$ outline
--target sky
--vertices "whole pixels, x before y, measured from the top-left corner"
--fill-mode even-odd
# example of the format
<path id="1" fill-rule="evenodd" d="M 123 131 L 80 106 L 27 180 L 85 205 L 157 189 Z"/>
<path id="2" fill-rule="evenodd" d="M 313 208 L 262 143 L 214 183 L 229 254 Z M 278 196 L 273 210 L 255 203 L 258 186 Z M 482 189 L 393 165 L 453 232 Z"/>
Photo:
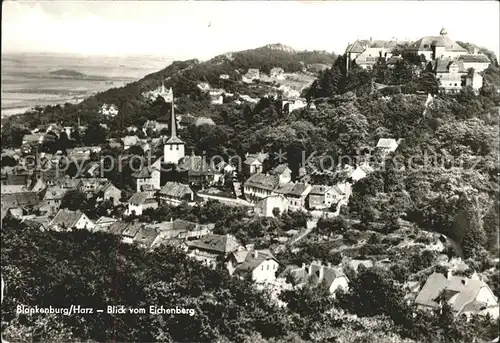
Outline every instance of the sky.
<path id="1" fill-rule="evenodd" d="M 7 0 L 2 2 L 2 52 L 30 52 L 69 53 L 93 55 L 152 55 L 176 58 L 193 58 L 206 59 L 222 53 L 254 48 L 273 43 L 281 43 L 292 47 L 297 50 L 324 50 L 340 53 L 344 51 L 347 44 L 357 39 L 384 39 L 415 40 L 428 35 L 438 35 L 441 29 L 446 28 L 449 38 L 474 43 L 492 50 L 498 55 L 500 49 L 499 24 L 499 2 L 495 1 L 380 1 L 161 1 L 21 1 Z"/>

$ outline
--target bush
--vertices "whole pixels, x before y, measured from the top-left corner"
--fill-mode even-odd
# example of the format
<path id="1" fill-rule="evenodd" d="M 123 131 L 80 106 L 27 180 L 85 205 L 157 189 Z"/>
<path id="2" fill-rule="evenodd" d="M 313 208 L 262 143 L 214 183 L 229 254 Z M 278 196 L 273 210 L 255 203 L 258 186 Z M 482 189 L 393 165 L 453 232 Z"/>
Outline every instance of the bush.
<path id="1" fill-rule="evenodd" d="M 344 235 L 343 240 L 348 244 L 356 244 L 358 241 L 360 237 L 360 232 L 355 230 L 348 230 Z"/>

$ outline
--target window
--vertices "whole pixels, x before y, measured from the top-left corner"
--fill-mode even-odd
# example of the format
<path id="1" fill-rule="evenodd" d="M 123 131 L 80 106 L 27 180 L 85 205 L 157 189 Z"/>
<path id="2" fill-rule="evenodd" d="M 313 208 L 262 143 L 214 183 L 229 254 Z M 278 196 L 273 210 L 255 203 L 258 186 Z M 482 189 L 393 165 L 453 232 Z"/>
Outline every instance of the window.
<path id="1" fill-rule="evenodd" d="M 268 264 L 266 269 L 269 270 L 269 266 Z"/>
<path id="2" fill-rule="evenodd" d="M 179 145 L 178 146 L 177 144 L 176 149 L 179 150 Z"/>

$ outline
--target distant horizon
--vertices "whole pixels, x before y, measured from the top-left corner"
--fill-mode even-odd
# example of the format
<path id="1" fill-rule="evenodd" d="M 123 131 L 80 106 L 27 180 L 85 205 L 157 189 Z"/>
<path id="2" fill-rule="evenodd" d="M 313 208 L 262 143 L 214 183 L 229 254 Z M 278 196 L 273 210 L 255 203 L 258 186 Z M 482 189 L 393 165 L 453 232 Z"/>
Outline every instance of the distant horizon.
<path id="1" fill-rule="evenodd" d="M 257 48 L 269 44 L 281 43 L 299 51 L 324 51 L 342 54 L 348 44 L 358 39 L 389 40 L 393 39 L 414 41 L 424 36 L 438 35 L 441 28 L 445 27 L 451 39 L 471 43 L 493 51 L 498 58 L 500 49 L 499 22 L 499 3 L 490 1 L 460 1 L 456 2 L 440 1 L 372 1 L 366 2 L 332 1 L 165 1 L 46 1 L 3 1 L 2 40 L 2 51 L 9 54 L 22 53 L 50 53 L 116 57 L 131 56 L 145 56 L 164 57 L 179 60 L 195 58 L 205 60 L 225 53 Z"/>

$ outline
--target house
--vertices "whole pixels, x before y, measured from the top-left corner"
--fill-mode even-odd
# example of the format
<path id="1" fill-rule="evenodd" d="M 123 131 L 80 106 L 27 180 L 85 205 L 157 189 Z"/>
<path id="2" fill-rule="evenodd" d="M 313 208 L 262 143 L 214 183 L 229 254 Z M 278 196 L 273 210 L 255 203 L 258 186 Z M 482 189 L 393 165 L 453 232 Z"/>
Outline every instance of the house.
<path id="1" fill-rule="evenodd" d="M 370 173 L 374 171 L 374 169 L 367 164 L 366 163 L 357 167 L 350 173 L 349 177 L 353 182 L 357 182 L 365 177 Z"/>
<path id="2" fill-rule="evenodd" d="M 282 103 L 282 109 L 287 113 L 291 113 L 295 110 L 307 107 L 307 101 L 304 99 L 299 98 L 297 99 L 291 99 L 283 100 Z"/>
<path id="3" fill-rule="evenodd" d="M 223 235 L 209 234 L 198 240 L 192 241 L 188 243 L 188 255 L 196 260 L 197 260 L 210 267 L 215 268 L 218 263 L 224 261 L 229 254 L 241 248 L 241 246 L 233 236 L 229 235 Z"/>
<path id="4" fill-rule="evenodd" d="M 339 289 L 347 290 L 348 288 L 349 281 L 347 277 L 340 268 L 332 267 L 330 264 L 324 265 L 319 262 L 313 262 L 307 267 L 304 263 L 302 267 L 294 266 L 288 266 L 280 276 L 281 279 L 289 277 L 294 285 L 301 287 L 302 286 L 309 283 L 316 286 L 322 284 L 326 286 L 332 296 Z"/>
<path id="5" fill-rule="evenodd" d="M 214 126 L 216 125 L 212 118 L 205 117 L 198 117 L 195 122 L 194 125 L 196 126 L 205 125 Z"/>
<path id="6" fill-rule="evenodd" d="M 126 212 L 127 215 L 132 215 L 134 214 L 138 216 L 142 214 L 145 210 L 150 209 L 154 209 L 158 208 L 158 202 L 154 198 L 152 192 L 137 192 L 129 199 L 128 204 L 128 208 Z"/>
<path id="7" fill-rule="evenodd" d="M 131 147 L 137 145 L 140 140 L 139 137 L 135 136 L 126 136 L 121 138 L 123 145 L 124 150 L 127 150 Z"/>
<path id="8" fill-rule="evenodd" d="M 244 171 L 249 174 L 253 174 L 260 173 L 263 171 L 263 164 L 266 159 L 270 156 L 266 153 L 260 152 L 261 153 L 251 154 L 246 154 L 246 158 L 243 164 L 244 166 Z"/>
<path id="9" fill-rule="evenodd" d="M 23 136 L 22 141 L 22 145 L 29 145 L 36 146 L 42 144 L 45 136 L 43 133 L 37 133 L 33 134 L 27 134 Z"/>
<path id="10" fill-rule="evenodd" d="M 102 216 L 96 221 L 93 230 L 94 232 L 101 231 L 108 232 L 110 227 L 119 220 L 110 217 Z"/>
<path id="11" fill-rule="evenodd" d="M 166 123 L 161 123 L 157 121 L 149 120 L 147 120 L 143 125 L 142 129 L 145 134 L 147 134 L 149 130 L 152 130 L 154 132 L 160 132 L 163 130 L 167 130 L 169 127 L 170 126 Z"/>
<path id="12" fill-rule="evenodd" d="M 283 74 L 284 74 L 284 70 L 281 68 L 277 67 L 270 69 L 270 76 L 271 78 L 275 78 L 279 80 L 284 80 L 285 78 Z"/>
<path id="13" fill-rule="evenodd" d="M 491 63 L 491 62 L 487 56 L 483 54 L 479 54 L 478 55 L 477 50 L 476 48 L 473 54 L 466 54 L 459 56 L 457 60 L 463 64 L 465 70 L 473 69 L 477 71 L 477 72 L 481 72 L 487 69 Z"/>
<path id="14" fill-rule="evenodd" d="M 271 195 L 257 202 L 254 208 L 254 212 L 259 216 L 270 217 L 275 217 L 276 209 L 280 215 L 288 211 L 288 200 L 283 195 L 279 194 L 280 195 Z"/>
<path id="15" fill-rule="evenodd" d="M 147 225 L 155 228 L 159 232 L 162 239 L 164 241 L 171 239 L 180 239 L 185 241 L 194 240 L 198 240 L 203 237 L 211 233 L 215 225 L 213 224 L 201 224 L 180 219 L 165 221 L 159 223 Z"/>
<path id="16" fill-rule="evenodd" d="M 221 161 L 214 166 L 215 168 L 218 172 L 222 172 L 223 174 L 228 175 L 235 176 L 236 174 L 237 168 L 231 164 L 228 163 L 224 161 Z"/>
<path id="17" fill-rule="evenodd" d="M 230 78 L 231 77 L 227 74 L 221 74 L 220 73 L 219 78 L 225 80 L 229 80 Z"/>
<path id="18" fill-rule="evenodd" d="M 33 216 L 25 216 L 21 218 L 21 221 L 27 228 L 39 230 L 43 230 L 47 229 L 50 222 L 50 220 L 45 216 L 37 216 L 31 215 Z"/>
<path id="19" fill-rule="evenodd" d="M 146 226 L 141 226 L 133 238 L 133 242 L 135 243 L 141 247 L 147 249 L 153 248 L 156 244 L 154 244 L 158 241 L 159 235 L 158 231 L 154 228 Z"/>
<path id="20" fill-rule="evenodd" d="M 224 96 L 222 95 L 210 95 L 211 99 L 211 104 L 222 105 L 224 102 Z"/>
<path id="21" fill-rule="evenodd" d="M 206 92 L 210 91 L 211 88 L 209 83 L 205 82 L 200 82 L 202 83 L 198 83 L 197 86 L 201 91 Z"/>
<path id="22" fill-rule="evenodd" d="M 386 67 L 390 69 L 394 69 L 398 64 L 403 63 L 404 60 L 403 57 L 393 55 L 385 61 L 385 63 Z"/>
<path id="23" fill-rule="evenodd" d="M 337 204 L 340 200 L 343 194 L 339 187 L 334 186 L 318 185 L 314 185 L 309 193 L 308 200 L 308 209 L 329 209 L 332 205 Z"/>
<path id="24" fill-rule="evenodd" d="M 162 166 L 161 165 L 161 157 L 154 162 L 154 163 L 149 166 L 144 166 L 138 171 L 131 174 L 134 190 L 135 188 L 137 193 L 145 190 L 156 190 L 160 189 L 161 175 Z"/>
<path id="25" fill-rule="evenodd" d="M 306 205 L 306 199 L 312 188 L 309 184 L 297 182 L 298 183 L 291 183 L 279 184 L 277 188 L 274 191 L 274 193 L 284 195 L 288 201 L 290 210 L 298 210 L 305 209 Z"/>
<path id="26" fill-rule="evenodd" d="M 248 279 L 256 283 L 267 283 L 275 281 L 277 272 L 279 267 L 279 263 L 270 252 L 269 250 L 243 250 L 231 252 L 226 260 L 226 267 L 230 275 L 244 279 Z"/>
<path id="27" fill-rule="evenodd" d="M 123 243 L 132 244 L 135 236 L 139 230 L 144 224 L 137 221 L 127 222 L 121 221 L 117 221 L 108 226 L 108 232 L 115 235 L 120 236 Z"/>
<path id="28" fill-rule="evenodd" d="M 204 156 L 197 156 L 193 154 L 191 156 L 187 156 L 182 158 L 179 162 L 177 169 L 181 180 L 185 183 L 194 184 L 206 184 L 210 185 L 214 184 L 220 180 L 223 175 L 217 171 L 214 166 L 207 162 Z"/>
<path id="29" fill-rule="evenodd" d="M 274 175 L 278 175 L 279 183 L 286 183 L 291 182 L 291 170 L 288 166 L 287 164 L 280 164 L 272 170 L 271 170 L 270 174 Z"/>
<path id="30" fill-rule="evenodd" d="M 462 89 L 463 79 L 467 74 L 467 70 L 464 68 L 463 63 L 459 61 L 446 58 L 439 58 L 429 62 L 428 66 L 435 74 L 440 83 L 440 89 L 446 92 L 450 92 L 452 93 L 460 91 Z"/>
<path id="31" fill-rule="evenodd" d="M 246 200 L 252 202 L 262 199 L 274 194 L 274 189 L 278 186 L 279 182 L 279 177 L 276 175 L 272 175 L 257 173 L 248 178 L 244 184 L 244 195 Z"/>
<path id="32" fill-rule="evenodd" d="M 97 192 L 98 198 L 103 200 L 104 201 L 110 201 L 113 205 L 114 206 L 118 206 L 120 203 L 121 194 L 121 190 L 119 189 L 110 182 L 107 182 L 106 184 L 97 189 Z"/>
<path id="33" fill-rule="evenodd" d="M 245 95 L 240 95 L 239 98 L 244 101 L 251 103 L 254 103 L 255 104 L 259 102 L 259 99 L 253 98 L 249 96 L 244 94 Z"/>
<path id="34" fill-rule="evenodd" d="M 175 182 L 166 182 L 166 184 L 162 187 L 158 193 L 158 197 L 163 200 L 169 203 L 179 204 L 180 202 L 185 201 L 192 202 L 194 199 L 194 193 L 188 185 L 183 184 Z"/>
<path id="35" fill-rule="evenodd" d="M 355 58 L 350 60 L 351 65 L 353 60 L 359 66 L 364 69 L 368 70 L 372 70 L 379 61 L 385 62 L 392 57 L 392 52 L 397 45 L 397 41 L 373 40 L 370 39 L 368 43 L 363 46 L 363 52 L 359 53 Z M 363 42 L 362 40 L 357 42 Z"/>
<path id="36" fill-rule="evenodd" d="M 468 87 L 472 87 L 472 88 L 476 94 L 477 94 L 482 87 L 483 85 L 483 77 L 475 70 L 473 70 L 469 72 L 465 78 L 465 86 Z"/>
<path id="37" fill-rule="evenodd" d="M 118 108 L 116 105 L 112 104 L 103 104 L 100 109 L 99 112 L 101 114 L 107 117 L 113 118 L 114 117 L 119 114 Z"/>
<path id="38" fill-rule="evenodd" d="M 88 218 L 86 214 L 78 210 L 77 211 L 73 211 L 66 209 L 60 209 L 52 220 L 49 224 L 48 228 L 51 230 L 61 231 L 62 230 L 70 230 L 74 228 L 79 229 L 85 229 L 92 230 L 95 224 Z"/>
<path id="39" fill-rule="evenodd" d="M 434 273 L 430 275 L 417 297 L 415 301 L 419 308 L 426 309 L 432 309 L 439 308 L 439 301 L 446 301 L 451 307 L 456 316 L 463 314 L 467 315 L 478 314 L 489 309 L 493 309 L 493 311 L 487 311 L 495 314 L 498 319 L 498 303 L 497 299 L 488 285 L 482 280 L 452 275 L 449 271 L 448 274 Z"/>
<path id="40" fill-rule="evenodd" d="M 399 145 L 397 141 L 394 139 L 382 138 L 381 137 L 377 143 L 376 148 L 382 150 L 385 154 L 393 152 L 397 149 Z"/>
<path id="41" fill-rule="evenodd" d="M 97 193 L 99 189 L 108 184 L 110 182 L 105 178 L 82 178 L 77 180 L 79 180 L 79 182 L 77 188 L 82 192 L 86 194 L 89 197 Z"/>
<path id="42" fill-rule="evenodd" d="M 26 191 L 21 192 L 7 193 L 1 194 L 1 205 L 3 213 L 7 213 L 10 209 L 11 213 L 13 210 L 17 215 L 21 215 L 33 212 L 39 205 L 41 200 L 39 194 L 37 193 Z M 3 189 L 5 186 L 0 187 Z"/>
<path id="43" fill-rule="evenodd" d="M 255 80 L 259 80 L 260 78 L 260 76 L 259 69 L 256 69 L 250 68 L 246 74 L 242 77 L 243 82 L 247 83 L 251 83 Z"/>
<path id="44" fill-rule="evenodd" d="M 48 213 L 49 215 L 54 214 L 59 210 L 62 200 L 68 191 L 67 189 L 62 188 L 58 186 L 51 186 L 46 189 L 42 202 L 42 206 L 44 207 L 44 212 Z"/>
<path id="45" fill-rule="evenodd" d="M 467 49 L 461 46 L 447 36 L 447 31 L 443 28 L 440 32 L 440 36 L 426 36 L 409 45 L 403 52 L 403 57 L 424 57 L 427 61 L 439 58 L 443 58 L 456 59 L 460 56 L 468 53 Z"/>

